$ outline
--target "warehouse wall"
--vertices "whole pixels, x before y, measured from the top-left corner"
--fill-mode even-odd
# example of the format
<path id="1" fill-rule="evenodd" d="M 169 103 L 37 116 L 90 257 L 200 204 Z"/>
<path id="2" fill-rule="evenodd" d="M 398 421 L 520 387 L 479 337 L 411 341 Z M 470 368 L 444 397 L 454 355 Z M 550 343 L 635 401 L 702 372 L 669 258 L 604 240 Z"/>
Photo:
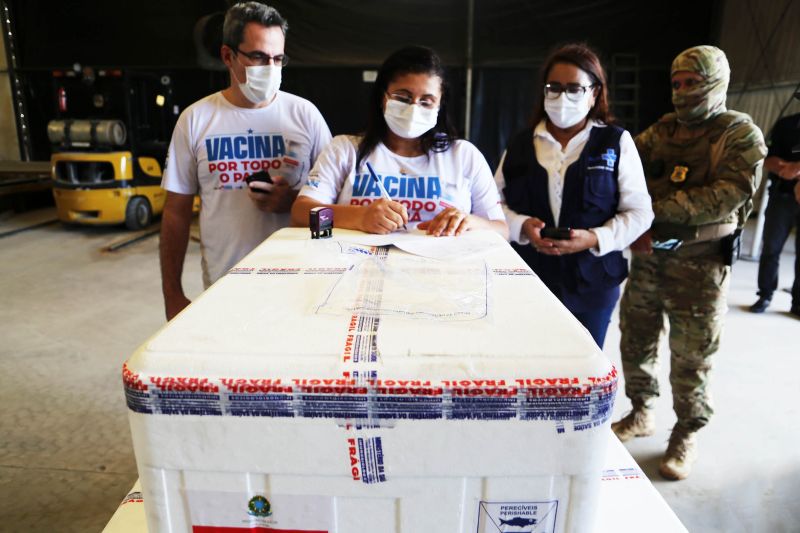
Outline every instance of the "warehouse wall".
<path id="1" fill-rule="evenodd" d="M 511 135 L 526 125 L 539 87 L 538 69 L 551 47 L 567 41 L 585 41 L 598 50 L 609 68 L 614 54 L 636 54 L 640 70 L 639 119 L 623 124 L 635 134 L 671 109 L 669 94 L 669 65 L 675 55 L 689 46 L 708 42 L 719 0 L 660 0 L 646 4 L 633 0 L 474 0 L 473 85 L 470 128 L 471 138 L 494 167 Z M 53 110 L 50 70 L 70 67 L 75 63 L 97 67 L 167 69 L 174 82 L 176 103 L 182 108 L 202 96 L 225 86 L 225 72 L 209 70 L 219 50 L 218 31 L 208 28 L 196 49 L 198 22 L 210 16 L 218 25 L 228 2 L 219 0 L 145 2 L 80 0 L 57 3 L 46 0 L 9 0 L 16 14 L 17 45 L 35 159 L 48 159 L 50 149 L 44 131 Z M 282 87 L 316 103 L 335 133 L 353 133 L 363 128 L 368 84 L 363 81 L 361 69 L 373 69 L 394 49 L 411 42 L 435 47 L 449 68 L 449 77 L 454 93 L 453 119 L 463 128 L 466 112 L 468 0 L 365 0 L 355 3 L 344 0 L 269 0 L 291 23 L 286 52 L 291 58 Z M 208 48 L 205 60 L 200 60 L 200 48 Z"/>
<path id="2" fill-rule="evenodd" d="M 724 5 L 720 27 L 720 46 L 727 52 L 732 68 L 732 79 L 728 102 L 730 108 L 749 113 L 766 135 L 778 117 L 800 112 L 800 102 L 791 97 L 800 84 L 800 0 L 774 0 L 767 2 L 752 0 L 727 0 Z"/>
<path id="3" fill-rule="evenodd" d="M 730 57 L 735 58 L 737 67 L 732 74 L 732 83 L 737 84 L 747 83 L 792 81 L 800 78 L 800 0 L 772 0 L 768 2 L 753 0 L 727 0 L 723 7 L 720 42 Z"/>
<path id="4" fill-rule="evenodd" d="M 728 108 L 748 113 L 767 136 L 778 118 L 800 112 L 800 101 L 792 97 L 798 83 L 790 83 L 773 86 L 750 87 L 745 90 L 730 90 L 728 94 Z"/>

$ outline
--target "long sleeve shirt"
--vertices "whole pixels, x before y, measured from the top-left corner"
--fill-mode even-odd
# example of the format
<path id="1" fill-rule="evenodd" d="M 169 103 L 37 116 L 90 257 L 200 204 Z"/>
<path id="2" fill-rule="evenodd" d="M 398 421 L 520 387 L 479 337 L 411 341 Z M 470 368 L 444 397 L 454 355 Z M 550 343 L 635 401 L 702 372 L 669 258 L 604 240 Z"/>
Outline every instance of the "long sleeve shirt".
<path id="1" fill-rule="evenodd" d="M 641 161 L 631 135 L 625 130 L 620 140 L 620 155 L 618 179 L 619 199 L 617 214 L 601 226 L 593 228 L 581 228 L 594 232 L 598 240 L 597 249 L 591 249 L 592 253 L 599 256 L 624 249 L 649 228 L 654 216 L 650 197 L 648 193 Z M 592 127 L 606 127 L 601 123 L 589 119 L 585 128 L 578 133 L 564 147 L 547 131 L 544 120 L 534 128 L 533 143 L 538 163 L 547 171 L 549 201 L 555 221 L 559 220 L 565 176 L 568 168 L 578 160 L 588 140 Z M 529 241 L 521 226 L 530 216 L 515 212 L 506 205 L 504 196 L 505 180 L 503 175 L 504 153 L 496 173 L 495 178 L 510 231 L 510 240 L 527 245 Z"/>

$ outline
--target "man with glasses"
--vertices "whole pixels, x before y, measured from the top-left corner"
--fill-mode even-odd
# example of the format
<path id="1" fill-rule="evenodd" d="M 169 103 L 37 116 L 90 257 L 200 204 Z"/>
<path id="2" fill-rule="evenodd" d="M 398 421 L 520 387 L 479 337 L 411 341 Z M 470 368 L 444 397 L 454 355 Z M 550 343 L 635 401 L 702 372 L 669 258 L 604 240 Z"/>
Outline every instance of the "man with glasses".
<path id="1" fill-rule="evenodd" d="M 752 208 L 752 198 L 758 186 L 757 169 L 767 152 L 762 133 L 747 114 L 726 110 L 726 94 L 731 73 L 724 51 L 712 46 L 698 46 L 680 53 L 672 63 L 672 102 L 675 109 L 635 138 L 642 160 L 655 216 L 652 227 L 631 246 L 633 253 L 631 272 L 620 306 L 621 352 L 626 391 L 634 410 L 611 427 L 622 441 L 655 433 L 653 407 L 660 390 L 657 378 L 659 340 L 664 327 L 664 314 L 669 321 L 670 379 L 676 422 L 659 469 L 662 476 L 671 480 L 686 479 L 697 456 L 696 432 L 708 423 L 713 411 L 708 388 L 712 357 L 719 347 L 724 317 L 727 310 L 726 296 L 730 278 L 730 266 L 735 258 L 737 236 Z"/>
<path id="2" fill-rule="evenodd" d="M 331 139 L 330 131 L 318 110 L 309 101 L 279 90 L 283 66 L 289 61 L 284 51 L 287 23 L 274 8 L 255 2 L 244 2 L 230 7 L 224 19 L 221 58 L 230 71 L 230 86 L 193 104 L 182 113 L 174 130 L 162 183 L 168 194 L 162 220 L 160 255 L 166 314 L 168 321 L 190 303 L 183 292 L 181 277 L 188 241 L 194 194 L 200 194 L 202 206 L 200 216 L 203 280 L 206 289 L 274 231 L 289 225 L 290 208 L 316 157 Z"/>

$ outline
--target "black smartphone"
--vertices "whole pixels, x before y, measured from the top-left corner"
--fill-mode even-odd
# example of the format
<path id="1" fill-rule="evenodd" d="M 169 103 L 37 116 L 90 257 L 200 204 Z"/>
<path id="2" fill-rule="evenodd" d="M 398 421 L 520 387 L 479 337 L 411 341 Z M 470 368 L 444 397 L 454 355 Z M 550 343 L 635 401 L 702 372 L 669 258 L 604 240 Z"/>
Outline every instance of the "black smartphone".
<path id="1" fill-rule="evenodd" d="M 572 237 L 570 236 L 571 228 L 551 227 L 546 227 L 540 230 L 541 237 L 556 240 L 568 240 Z"/>
<path id="2" fill-rule="evenodd" d="M 269 173 L 265 170 L 262 170 L 249 175 L 245 179 L 246 183 L 249 185 L 251 182 L 256 181 L 264 182 L 270 184 L 274 183 Z M 252 191 L 257 193 L 264 194 L 268 194 L 268 191 L 263 190 L 254 188 L 251 188 Z"/>

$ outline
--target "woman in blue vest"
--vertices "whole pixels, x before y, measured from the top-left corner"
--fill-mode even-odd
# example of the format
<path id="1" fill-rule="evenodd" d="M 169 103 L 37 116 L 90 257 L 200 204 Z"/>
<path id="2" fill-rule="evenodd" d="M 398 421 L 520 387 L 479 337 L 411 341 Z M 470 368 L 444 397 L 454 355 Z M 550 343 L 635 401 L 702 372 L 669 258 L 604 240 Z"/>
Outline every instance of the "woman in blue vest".
<path id="1" fill-rule="evenodd" d="M 612 312 L 620 295 L 619 285 L 627 276 L 628 264 L 620 252 L 650 227 L 653 214 L 640 159 L 630 134 L 613 124 L 608 102 L 606 77 L 598 56 L 584 44 L 568 44 L 557 49 L 548 57 L 542 69 L 542 91 L 534 109 L 532 126 L 512 137 L 495 176 L 503 201 L 513 246 L 537 275 L 589 331 L 598 345 L 602 347 Z"/>

